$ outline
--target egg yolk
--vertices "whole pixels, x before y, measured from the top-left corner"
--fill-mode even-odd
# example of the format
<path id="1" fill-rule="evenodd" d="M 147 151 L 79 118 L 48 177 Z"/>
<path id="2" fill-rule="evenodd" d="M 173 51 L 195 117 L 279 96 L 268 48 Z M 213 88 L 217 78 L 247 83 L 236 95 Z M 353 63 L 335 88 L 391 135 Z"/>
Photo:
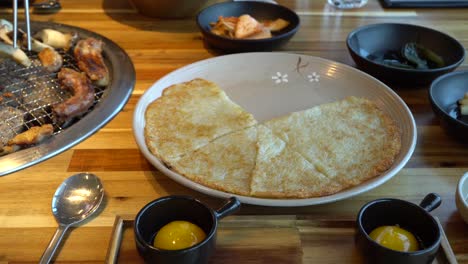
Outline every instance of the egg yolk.
<path id="1" fill-rule="evenodd" d="M 378 243 L 383 246 L 394 250 L 406 252 L 411 251 L 415 251 L 419 250 L 419 246 L 418 242 L 413 234 L 408 231 L 397 226 L 382 226 L 373 230 L 369 235 L 372 239 Z"/>
<path id="2" fill-rule="evenodd" d="M 156 235 L 153 245 L 158 248 L 168 250 L 177 250 L 187 248 L 197 244 L 204 240 L 206 236 L 205 232 L 198 226 L 187 221 L 174 221 L 167 224 L 160 229 Z"/>

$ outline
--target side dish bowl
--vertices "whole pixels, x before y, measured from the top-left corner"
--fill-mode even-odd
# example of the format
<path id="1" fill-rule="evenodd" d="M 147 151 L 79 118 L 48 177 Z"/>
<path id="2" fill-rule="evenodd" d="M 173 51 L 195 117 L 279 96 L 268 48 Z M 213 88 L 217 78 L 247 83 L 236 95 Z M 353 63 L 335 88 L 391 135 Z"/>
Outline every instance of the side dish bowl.
<path id="1" fill-rule="evenodd" d="M 424 198 L 419 206 L 410 202 L 403 200 L 388 198 L 379 199 L 371 201 L 362 207 L 358 214 L 356 240 L 359 248 L 363 254 L 366 263 L 384 264 L 403 263 L 411 264 L 426 263 L 431 263 L 435 257 L 439 248 L 441 241 L 441 231 L 438 224 L 429 212 L 437 208 L 442 202 L 440 196 L 431 192 Z M 394 250 L 383 246 L 373 240 L 370 235 L 371 231 L 381 226 L 398 226 L 412 233 L 418 240 L 420 249 L 415 251 L 406 252 Z"/>
<path id="2" fill-rule="evenodd" d="M 439 118 L 441 126 L 445 129 L 448 134 L 463 142 L 468 143 L 468 116 L 462 116 L 459 111 L 457 101 L 463 98 L 464 94 L 468 92 L 468 71 L 459 71 L 450 73 L 437 78 L 431 85 L 429 89 L 429 98 L 433 110 L 436 116 Z"/>
<path id="3" fill-rule="evenodd" d="M 287 42 L 296 33 L 299 28 L 300 22 L 299 16 L 293 11 L 283 6 L 264 2 L 245 1 L 239 2 L 225 2 L 212 5 L 202 10 L 196 18 L 197 24 L 207 44 L 215 48 L 230 52 L 260 51 L 267 50 L 272 50 L 281 46 Z M 210 23 L 216 22 L 220 16 L 225 17 L 237 17 L 247 14 L 258 20 L 272 20 L 281 18 L 289 22 L 289 25 L 269 38 L 261 39 L 236 39 L 219 36 L 211 32 L 211 27 Z"/>
<path id="4" fill-rule="evenodd" d="M 464 47 L 454 38 L 444 33 L 428 28 L 416 25 L 391 23 L 381 23 L 368 25 L 357 28 L 348 35 L 346 43 L 349 51 L 358 68 L 389 84 L 397 84 L 403 86 L 422 85 L 426 85 L 439 76 L 452 71 L 458 67 L 464 60 L 465 56 Z M 386 53 L 400 51 L 403 46 L 409 43 L 416 43 L 435 53 L 442 58 L 444 62 L 444 66 L 436 68 L 422 69 L 409 69 L 386 65 L 381 62 L 376 61 Z"/>
<path id="5" fill-rule="evenodd" d="M 456 194 L 456 205 L 459 212 L 463 220 L 468 224 L 468 172 L 466 172 L 460 179 L 457 187 Z"/>
<path id="6" fill-rule="evenodd" d="M 207 263 L 215 250 L 218 221 L 227 216 L 234 213 L 239 210 L 241 205 L 239 200 L 234 197 L 229 198 L 222 207 L 217 210 L 213 210 L 209 206 L 195 198 L 188 196 L 172 195 L 157 199 L 147 204 L 140 210 L 135 219 L 134 227 L 135 241 L 138 252 L 142 256 L 146 263 L 163 263 L 194 264 Z M 174 250 L 160 249 L 153 246 L 153 242 L 157 233 L 162 227 L 171 222 L 176 220 L 188 221 L 200 227 L 206 234 L 206 238 L 198 244 L 192 246 L 188 248 Z M 176 231 L 174 235 L 178 235 Z"/>

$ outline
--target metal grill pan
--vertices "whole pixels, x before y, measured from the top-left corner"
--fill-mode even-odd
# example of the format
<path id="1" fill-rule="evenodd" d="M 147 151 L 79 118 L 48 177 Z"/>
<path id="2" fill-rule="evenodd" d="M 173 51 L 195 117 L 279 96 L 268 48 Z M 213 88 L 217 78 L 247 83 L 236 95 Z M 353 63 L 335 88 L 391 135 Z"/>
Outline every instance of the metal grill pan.
<path id="1" fill-rule="evenodd" d="M 135 71 L 132 63 L 125 51 L 112 41 L 96 33 L 80 28 L 67 25 L 48 22 L 31 22 L 31 28 L 33 33 L 45 28 L 55 29 L 62 32 L 77 32 L 80 39 L 91 37 L 104 41 L 103 56 L 109 70 L 110 82 L 107 87 L 95 87 L 95 102 L 89 111 L 81 117 L 66 123 L 55 123 L 50 108 L 53 104 L 62 101 L 71 95 L 60 88 L 57 79 L 57 73 L 46 73 L 39 64 L 26 68 L 10 62 L 0 62 L 0 84 L 11 93 L 0 102 L 0 109 L 6 107 L 19 107 L 25 110 L 27 117 L 21 127 L 10 120 L 0 120 L 0 126 L 4 129 L 9 129 L 18 133 L 34 126 L 50 123 L 54 126 L 54 133 L 52 137 L 38 145 L 34 146 L 0 157 L 0 176 L 6 175 L 38 163 L 56 155 L 74 146 L 96 132 L 118 114 L 130 97 L 135 83 Z M 70 53 L 60 52 L 64 59 L 64 66 L 77 70 L 76 61 Z M 37 54 L 29 53 L 30 57 L 33 61 L 37 58 Z M 17 99 L 21 96 L 21 100 Z"/>

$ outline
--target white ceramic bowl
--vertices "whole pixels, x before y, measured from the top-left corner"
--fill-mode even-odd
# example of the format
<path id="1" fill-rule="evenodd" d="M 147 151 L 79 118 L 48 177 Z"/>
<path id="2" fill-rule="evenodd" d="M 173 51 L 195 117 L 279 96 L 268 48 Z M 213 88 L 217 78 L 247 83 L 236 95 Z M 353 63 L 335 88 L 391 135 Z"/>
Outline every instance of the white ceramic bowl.
<path id="1" fill-rule="evenodd" d="M 456 195 L 456 205 L 460 214 L 466 223 L 468 224 L 468 172 L 466 172 L 461 178 L 459 181 L 457 188 Z"/>

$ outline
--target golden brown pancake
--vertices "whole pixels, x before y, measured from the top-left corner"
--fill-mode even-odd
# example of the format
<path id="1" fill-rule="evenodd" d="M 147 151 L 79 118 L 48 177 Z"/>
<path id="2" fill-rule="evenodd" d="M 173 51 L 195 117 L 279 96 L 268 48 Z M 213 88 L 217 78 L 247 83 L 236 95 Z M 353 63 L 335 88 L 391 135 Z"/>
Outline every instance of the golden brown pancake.
<path id="1" fill-rule="evenodd" d="M 188 153 L 190 153 L 207 144 L 220 136 L 255 125 L 256 121 L 252 115 L 230 100 L 226 94 L 214 83 L 201 79 L 195 79 L 191 81 L 174 85 L 167 88 L 163 91 L 163 95 L 150 104 L 146 109 L 145 118 L 146 123 L 145 130 L 145 138 L 147 146 L 152 153 L 164 162 L 168 162 L 175 160 Z"/>
<path id="2" fill-rule="evenodd" d="M 273 132 L 287 143 L 290 148 L 300 153 L 321 172 L 331 180 L 340 184 L 343 189 L 359 184 L 366 180 L 378 175 L 390 168 L 401 147 L 400 131 L 394 121 L 373 102 L 367 99 L 354 97 L 349 97 L 343 100 L 316 106 L 304 111 L 292 113 L 286 116 L 271 120 L 265 123 Z"/>
<path id="3" fill-rule="evenodd" d="M 227 192 L 243 195 L 249 195 L 250 191 L 251 173 L 255 165 L 257 134 L 257 128 L 254 126 L 221 137 L 214 140 L 208 144 L 193 152 L 180 158 L 176 161 L 169 164 L 173 170 L 196 182 L 215 189 Z"/>
<path id="4" fill-rule="evenodd" d="M 372 101 L 364 98 L 351 97 L 338 101 L 320 105 L 271 120 L 259 126 L 252 115 L 230 100 L 222 90 L 213 83 L 202 79 L 195 79 L 189 82 L 174 85 L 164 90 L 161 96 L 149 105 L 146 111 L 145 139 L 150 151 L 169 166 L 174 171 L 193 181 L 220 191 L 249 196 L 272 198 L 305 198 L 329 195 L 359 184 L 382 173 L 391 167 L 401 148 L 401 133 L 395 122 Z"/>
<path id="5" fill-rule="evenodd" d="M 322 196 L 330 194 L 339 190 L 339 186 L 320 172 L 315 169 L 314 165 L 309 162 L 300 154 L 287 146 L 287 143 L 272 133 L 270 129 L 260 124 L 258 127 L 257 155 L 255 167 L 252 173 L 251 188 L 251 196 L 275 198 L 304 198 Z"/>

